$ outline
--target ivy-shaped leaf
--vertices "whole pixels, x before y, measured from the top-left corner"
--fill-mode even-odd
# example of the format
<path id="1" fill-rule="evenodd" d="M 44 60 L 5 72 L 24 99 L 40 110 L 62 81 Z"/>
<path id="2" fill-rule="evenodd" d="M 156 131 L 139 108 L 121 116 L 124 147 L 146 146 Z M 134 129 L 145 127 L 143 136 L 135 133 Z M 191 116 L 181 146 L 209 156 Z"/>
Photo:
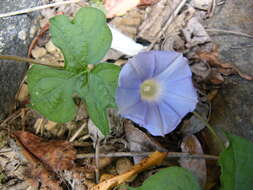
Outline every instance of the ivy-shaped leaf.
<path id="1" fill-rule="evenodd" d="M 86 64 L 94 64 L 99 62 L 104 56 L 110 47 L 112 39 L 111 31 L 110 30 L 106 23 L 106 19 L 104 13 L 95 8 L 88 7 L 86 8 L 81 8 L 78 12 L 72 22 L 67 16 L 61 15 L 56 16 L 50 19 L 50 31 L 52 38 L 53 43 L 63 52 L 65 61 L 65 66 L 67 70 L 79 72 Z"/>
<path id="2" fill-rule="evenodd" d="M 28 85 L 31 96 L 32 107 L 47 118 L 56 122 L 66 122 L 75 118 L 76 109 L 72 96 L 78 93 L 86 102 L 90 116 L 93 121 L 101 130 L 104 134 L 108 134 L 109 126 L 107 116 L 107 109 L 115 106 L 114 96 L 118 78 L 119 68 L 112 64 L 105 63 L 97 64 L 90 73 L 87 69 L 87 64 L 93 64 L 101 60 L 109 48 L 111 43 L 111 33 L 106 23 L 105 15 L 97 9 L 93 8 L 81 8 L 74 19 L 71 22 L 65 15 L 57 16 L 51 19 L 51 26 L 50 30 L 54 44 L 62 50 L 65 58 L 65 69 L 56 69 L 43 66 L 33 66 L 28 73 Z"/>
<path id="3" fill-rule="evenodd" d="M 150 177 L 146 180 L 145 181 L 142 186 L 135 188 L 130 187 L 127 189 L 134 190 L 201 190 L 196 178 L 192 173 L 185 169 L 180 167 L 174 166 L 176 167 L 171 167 L 160 170 L 159 172 Z"/>
<path id="4" fill-rule="evenodd" d="M 117 85 L 117 81 L 120 68 L 115 65 L 107 63 L 99 63 L 88 75 L 88 84 L 84 88 L 80 88 L 79 95 L 85 99 L 89 115 L 94 123 L 101 131 L 106 136 L 109 132 L 109 123 L 107 117 L 107 109 L 110 108 L 116 107 L 114 98 Z"/>
<path id="5" fill-rule="evenodd" d="M 227 134 L 230 143 L 229 147 L 224 150 L 221 154 L 219 160 L 219 164 L 221 167 L 222 174 L 220 178 L 221 182 L 221 186 L 220 190 L 248 190 L 253 189 L 253 143 L 250 141 L 240 137 L 231 134 Z"/>

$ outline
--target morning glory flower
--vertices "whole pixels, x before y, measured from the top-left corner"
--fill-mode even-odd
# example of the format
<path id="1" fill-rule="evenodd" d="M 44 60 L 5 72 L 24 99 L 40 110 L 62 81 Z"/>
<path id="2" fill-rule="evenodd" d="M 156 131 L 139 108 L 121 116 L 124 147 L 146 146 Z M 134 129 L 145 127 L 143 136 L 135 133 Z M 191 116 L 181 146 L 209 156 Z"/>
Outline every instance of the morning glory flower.
<path id="1" fill-rule="evenodd" d="M 118 106 L 120 115 L 133 121 L 148 130 L 153 136 L 163 136 L 169 133 L 175 129 L 185 115 L 195 109 L 197 102 L 197 94 L 192 82 L 192 74 L 186 58 L 180 53 L 172 51 L 152 51 L 141 53 L 129 60 L 123 67 L 119 75 L 118 87 L 116 91 L 116 102 Z"/>

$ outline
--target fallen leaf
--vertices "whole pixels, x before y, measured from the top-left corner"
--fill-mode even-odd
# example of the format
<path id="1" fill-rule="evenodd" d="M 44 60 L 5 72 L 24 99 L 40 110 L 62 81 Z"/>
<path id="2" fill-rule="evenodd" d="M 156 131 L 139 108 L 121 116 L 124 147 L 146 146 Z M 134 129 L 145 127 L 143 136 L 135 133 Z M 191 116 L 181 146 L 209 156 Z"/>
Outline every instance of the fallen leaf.
<path id="1" fill-rule="evenodd" d="M 148 6 L 147 13 L 145 16 L 145 18 L 142 24 L 140 25 L 139 30 L 140 31 L 138 35 L 140 37 L 147 40 L 152 41 L 156 38 L 158 34 L 161 30 L 168 19 L 171 15 L 174 10 L 178 4 L 179 4 L 180 0 L 160 0 L 159 2 L 149 7 Z"/>
<path id="2" fill-rule="evenodd" d="M 220 73 L 214 69 L 212 69 L 211 73 L 208 78 L 209 78 L 209 81 L 214 84 L 217 85 L 222 84 L 224 81 L 224 79 L 221 73 Z"/>
<path id="3" fill-rule="evenodd" d="M 125 132 L 126 138 L 128 142 L 130 151 L 137 152 L 146 152 L 153 151 L 157 150 L 162 152 L 166 152 L 167 150 L 161 146 L 158 142 L 151 137 L 146 134 L 137 128 L 133 126 L 134 125 L 130 122 L 127 122 L 125 126 Z M 134 157 L 134 162 L 137 163 L 141 161 L 144 157 Z"/>
<path id="4" fill-rule="evenodd" d="M 211 40 L 210 36 L 208 34 L 202 25 L 196 17 L 192 17 L 187 24 L 187 26 L 182 30 L 187 43 L 186 42 L 186 47 L 190 48 L 197 45 L 207 43 L 205 42 L 210 42 Z"/>
<path id="5" fill-rule="evenodd" d="M 206 161 L 203 159 L 194 159 L 180 158 L 179 162 L 181 166 L 192 171 L 192 173 L 196 175 L 202 187 L 204 187 L 206 183 L 207 174 Z M 181 145 L 182 152 L 185 152 L 195 154 L 203 154 L 203 151 L 200 143 L 197 138 L 193 135 L 189 136 L 184 137 L 182 142 Z"/>
<path id="6" fill-rule="evenodd" d="M 153 166 L 158 165 L 166 158 L 167 154 L 168 153 L 162 152 L 154 152 L 147 158 L 142 160 L 139 164 L 135 165 L 134 166 L 132 169 L 127 172 L 109 179 L 102 182 L 92 188 L 92 190 L 109 190 L 116 186 L 121 184 L 128 180 L 128 179 L 141 172 Z"/>
<path id="7" fill-rule="evenodd" d="M 104 0 L 104 5 L 107 12 L 106 14 L 107 18 L 111 18 L 115 16 L 120 16 L 124 15 L 127 11 L 135 7 L 140 4 L 140 0 L 130 0 L 132 1 L 126 0 Z"/>
<path id="8" fill-rule="evenodd" d="M 15 131 L 14 135 L 21 145 L 28 151 L 38 159 L 45 165 L 55 172 L 59 172 L 61 170 L 69 170 L 73 168 L 74 166 L 74 161 L 76 157 L 76 151 L 68 141 L 58 140 L 46 141 L 43 139 L 31 133 L 23 131 Z"/>
<path id="9" fill-rule="evenodd" d="M 15 134 L 16 137 L 18 141 L 18 143 L 21 147 L 22 153 L 25 158 L 26 158 L 30 165 L 28 178 L 27 181 L 33 186 L 38 188 L 39 187 L 39 183 L 41 183 L 41 188 L 45 188 L 49 190 L 63 190 L 63 189 L 60 185 L 60 181 L 55 178 L 57 177 L 55 173 L 47 168 L 41 163 L 39 159 L 38 159 L 28 150 L 26 148 L 20 140 L 17 134 Z"/>
<path id="10" fill-rule="evenodd" d="M 181 132 L 185 135 L 189 136 L 199 132 L 206 127 L 205 124 L 194 115 L 192 115 L 190 119 L 186 120 L 183 121 L 183 124 L 181 128 L 180 127 L 180 132 Z M 200 114 L 203 118 L 207 120 L 207 119 L 209 112 L 209 106 L 206 104 L 200 102 L 197 104 L 196 111 L 196 112 Z"/>
<path id="11" fill-rule="evenodd" d="M 206 61 L 212 66 L 224 69 L 228 69 L 231 74 L 237 74 L 241 77 L 247 80 L 253 80 L 253 77 L 247 74 L 241 72 L 237 67 L 233 65 L 228 63 L 224 63 L 219 59 L 218 55 L 218 46 L 214 46 L 212 51 L 210 52 L 204 52 L 200 51 L 196 53 L 196 54 L 200 60 L 205 61 Z M 223 71 L 224 73 L 224 70 Z"/>
<path id="12" fill-rule="evenodd" d="M 200 82 L 206 80 L 207 80 L 207 79 L 211 73 L 211 69 L 209 65 L 207 63 L 203 62 L 198 62 L 196 63 L 191 66 L 191 70 L 195 75 L 197 78 L 198 82 Z"/>

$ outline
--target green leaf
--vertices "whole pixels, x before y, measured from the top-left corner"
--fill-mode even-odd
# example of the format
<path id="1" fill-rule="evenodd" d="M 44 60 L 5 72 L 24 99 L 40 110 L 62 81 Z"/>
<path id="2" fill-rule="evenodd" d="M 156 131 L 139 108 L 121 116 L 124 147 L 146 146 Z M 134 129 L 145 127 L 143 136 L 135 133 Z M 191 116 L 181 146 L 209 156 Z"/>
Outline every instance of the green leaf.
<path id="1" fill-rule="evenodd" d="M 35 65 L 28 71 L 28 86 L 31 97 L 32 107 L 40 113 L 50 120 L 58 122 L 66 122 L 71 120 L 74 118 L 76 111 L 75 105 L 72 97 L 74 90 L 75 85 L 78 79 L 80 80 L 77 75 L 67 71 L 54 69 L 44 66 Z"/>
<path id="2" fill-rule="evenodd" d="M 109 124 L 107 116 L 107 109 L 116 107 L 115 102 L 115 91 L 117 86 L 118 76 L 120 69 L 118 66 L 112 64 L 106 63 L 101 63 L 96 65 L 94 69 L 88 74 L 88 84 L 84 87 L 80 88 L 79 95 L 85 99 L 89 115 L 94 123 L 101 131 L 106 136 L 109 132 Z"/>
<path id="3" fill-rule="evenodd" d="M 159 172 L 150 177 L 144 182 L 142 186 L 135 188 L 129 187 L 130 190 L 201 190 L 196 178 L 192 173 L 185 169 L 180 167 L 174 166 L 175 167 L 171 167 L 160 170 Z"/>
<path id="4" fill-rule="evenodd" d="M 250 141 L 240 137 L 231 134 L 227 134 L 230 143 L 229 147 L 224 150 L 221 154 L 219 160 L 219 164 L 221 167 L 222 174 L 220 178 L 221 184 L 222 185 L 220 189 L 221 190 L 248 190 L 253 189 L 253 143 Z"/>
<path id="5" fill-rule="evenodd" d="M 94 64 L 99 62 L 104 56 L 110 47 L 112 39 L 111 31 L 110 30 L 106 23 L 106 19 L 104 14 L 96 8 L 86 7 L 79 10 L 74 19 L 71 22 L 67 16 L 61 15 L 56 16 L 50 19 L 50 30 L 53 42 L 57 47 L 61 49 L 64 55 L 65 61 L 65 66 L 67 70 L 72 71 L 78 72 L 87 64 Z"/>

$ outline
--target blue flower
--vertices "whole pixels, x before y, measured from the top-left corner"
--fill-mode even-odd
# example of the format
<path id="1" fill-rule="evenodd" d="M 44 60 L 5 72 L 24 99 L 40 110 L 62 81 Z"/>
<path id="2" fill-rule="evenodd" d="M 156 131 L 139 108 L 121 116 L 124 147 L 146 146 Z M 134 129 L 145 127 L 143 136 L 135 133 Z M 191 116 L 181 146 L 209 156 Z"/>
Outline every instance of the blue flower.
<path id="1" fill-rule="evenodd" d="M 175 129 L 185 115 L 195 109 L 197 102 L 197 94 L 192 82 L 192 74 L 186 58 L 184 58 L 182 54 L 172 51 L 152 51 L 141 53 L 129 60 L 127 64 L 126 63 L 120 72 L 118 86 L 116 93 L 116 100 L 121 116 L 130 119 L 146 129 L 154 136 L 163 136 L 169 133 Z"/>

